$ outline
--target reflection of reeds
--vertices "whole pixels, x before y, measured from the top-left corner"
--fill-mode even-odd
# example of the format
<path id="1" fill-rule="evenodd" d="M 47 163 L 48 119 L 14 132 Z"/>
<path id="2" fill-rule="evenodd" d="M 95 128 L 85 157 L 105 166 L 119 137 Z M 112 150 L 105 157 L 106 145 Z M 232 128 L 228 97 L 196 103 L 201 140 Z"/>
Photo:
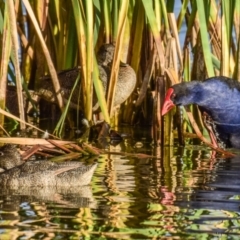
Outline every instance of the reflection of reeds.
<path id="1" fill-rule="evenodd" d="M 237 78 L 240 74 L 238 61 L 239 57 L 239 15 L 240 3 L 224 0 L 220 1 L 212 1 L 208 4 L 201 0 L 189 1 L 184 1 L 180 8 L 180 12 L 173 13 L 174 5 L 180 3 L 172 1 L 139 1 L 125 0 L 121 2 L 117 1 L 88 1 L 76 0 L 61 2 L 53 0 L 47 5 L 40 1 L 31 6 L 28 0 L 22 0 L 30 20 L 28 23 L 20 5 L 15 7 L 15 13 L 13 10 L 14 2 L 10 0 L 1 4 L 1 14 L 3 18 L 1 29 L 2 48 L 0 73 L 1 81 L 0 104 L 4 109 L 4 87 L 6 83 L 9 55 L 14 65 L 14 70 L 8 68 L 8 75 L 14 77 L 17 86 L 20 117 L 24 121 L 23 107 L 21 96 L 21 81 L 30 82 L 45 74 L 46 70 L 50 73 L 60 108 L 63 110 L 63 103 L 59 88 L 59 84 L 56 71 L 66 69 L 77 65 L 81 65 L 82 100 L 84 104 L 85 115 L 88 120 L 92 120 L 92 101 L 93 91 L 95 87 L 104 119 L 109 123 L 113 110 L 112 101 L 114 94 L 120 60 L 129 63 L 136 72 L 138 80 L 136 89 L 132 95 L 121 108 L 119 118 L 123 122 L 135 124 L 142 118 L 141 122 L 155 123 L 160 121 L 156 110 L 150 115 L 148 102 L 159 95 L 153 93 L 158 77 L 166 81 L 165 88 L 174 83 L 181 81 L 183 76 L 185 81 L 193 79 L 201 80 L 205 78 L 220 74 Z M 101 45 L 109 42 L 115 42 L 116 50 L 112 65 L 111 81 L 108 89 L 106 102 L 100 83 L 95 54 Z M 165 120 L 164 132 L 166 137 L 165 142 L 170 144 L 173 142 L 171 116 L 169 115 Z M 183 25 L 186 30 L 181 38 L 184 42 L 182 51 L 180 46 L 179 32 L 183 29 Z M 17 53 L 20 45 L 17 43 L 16 32 L 21 38 L 21 59 Z M 194 110 L 194 116 L 197 122 L 199 117 L 198 113 Z M 160 127 L 156 127 L 154 131 L 159 131 Z M 4 124 L 2 117 L 0 124 Z M 23 19 L 22 23 L 17 21 Z"/>

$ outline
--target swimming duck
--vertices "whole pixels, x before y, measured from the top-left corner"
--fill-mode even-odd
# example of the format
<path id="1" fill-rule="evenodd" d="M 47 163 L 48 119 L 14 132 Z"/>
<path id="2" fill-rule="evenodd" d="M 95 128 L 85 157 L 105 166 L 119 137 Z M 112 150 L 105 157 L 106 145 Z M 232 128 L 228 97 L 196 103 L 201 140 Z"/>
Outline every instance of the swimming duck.
<path id="1" fill-rule="evenodd" d="M 227 147 L 240 148 L 240 83 L 236 80 L 226 77 L 220 76 L 209 78 L 202 82 L 198 81 L 185 82 L 171 86 L 167 91 L 162 110 L 162 115 L 166 114 L 169 111 L 176 105 L 181 105 L 183 106 L 193 104 L 197 104 L 201 112 L 208 115 L 213 125 L 216 139 L 211 139 L 214 145 L 219 140 Z"/>
<path id="2" fill-rule="evenodd" d="M 22 161 L 20 154 L 14 145 L 6 145 L 0 148 L 0 183 L 2 187 L 6 187 L 17 188 L 23 186 L 27 187 L 52 186 L 57 188 L 60 187 L 82 186 L 90 184 L 93 174 L 98 164 L 84 165 L 83 163 L 75 161 L 62 162 L 58 163 L 48 160 Z"/>

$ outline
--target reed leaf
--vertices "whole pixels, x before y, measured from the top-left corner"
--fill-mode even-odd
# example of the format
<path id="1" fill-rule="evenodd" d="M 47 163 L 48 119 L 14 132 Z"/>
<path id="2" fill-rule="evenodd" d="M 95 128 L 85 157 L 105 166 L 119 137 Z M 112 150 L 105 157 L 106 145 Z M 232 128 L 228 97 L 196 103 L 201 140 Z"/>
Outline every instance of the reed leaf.
<path id="1" fill-rule="evenodd" d="M 112 42 L 116 42 L 118 37 L 118 33 L 119 25 L 118 27 L 119 21 L 119 9 L 120 9 L 122 5 L 120 4 L 123 4 L 119 1 L 112 1 Z M 110 4 L 109 2 L 108 4 Z M 109 19 L 111 19 L 110 17 Z"/>
<path id="2" fill-rule="evenodd" d="M 111 26 L 112 24 L 110 10 L 110 4 L 109 0 L 104 0 L 99 2 L 100 6 L 98 9 L 100 17 L 99 21 L 101 22 L 97 23 L 100 25 L 99 32 L 99 33 L 96 37 L 97 43 L 96 45 L 97 49 L 105 43 L 110 43 L 111 41 Z"/>
<path id="3" fill-rule="evenodd" d="M 211 51 L 209 43 L 209 40 L 207 26 L 206 19 L 207 13 L 206 15 L 205 7 L 202 0 L 195 0 L 197 5 L 199 22 L 201 39 L 202 43 L 202 47 L 204 56 L 205 64 L 207 69 L 208 77 L 211 77 L 215 75 L 214 72 L 213 63 L 212 65 Z"/>
<path id="4" fill-rule="evenodd" d="M 110 115 L 111 116 L 113 108 L 113 102 L 115 94 L 115 88 L 118 76 L 119 67 L 120 63 L 120 55 L 122 47 L 124 33 L 126 20 L 127 16 L 127 12 L 129 0 L 123 0 L 121 5 L 119 13 L 117 41 L 116 42 L 115 51 L 112 66 L 111 76 L 109 82 L 109 88 L 107 94 L 107 101 L 108 111 Z"/>
<path id="5" fill-rule="evenodd" d="M 66 32 L 66 43 L 64 47 L 64 51 L 63 64 L 64 69 L 68 69 L 74 66 L 76 66 L 77 54 L 78 54 L 76 50 L 78 45 L 78 41 L 76 27 L 75 20 L 72 7 L 69 9 L 69 13 L 67 17 L 67 25 L 65 30 Z"/>
<path id="6" fill-rule="evenodd" d="M 177 28 L 176 21 L 174 13 L 168 13 L 168 17 L 172 32 L 172 34 L 174 37 L 176 41 L 175 40 L 176 48 L 173 49 L 176 49 L 178 57 L 178 60 L 180 67 L 181 70 L 183 67 L 182 58 L 182 54 L 181 50 L 179 37 Z"/>
<path id="7" fill-rule="evenodd" d="M 102 18 L 101 13 L 101 5 L 99 0 L 93 0 L 94 8 L 94 46 L 96 47 L 98 40 L 98 36 L 104 35 L 103 34 L 101 31 L 103 28 L 101 28 L 101 22 Z M 101 44 L 102 46 L 102 43 Z"/>
<path id="8" fill-rule="evenodd" d="M 228 23 L 229 17 L 231 17 L 227 14 L 229 14 L 229 1 L 225 1 L 223 0 L 222 3 L 222 26 L 221 30 L 222 44 L 222 49 L 221 54 L 222 52 L 221 60 L 222 64 L 221 65 L 221 75 L 223 75 L 228 76 L 230 72 L 229 73 L 230 65 L 230 45 L 229 40 L 230 36 L 229 35 L 230 27 Z"/>
<path id="9" fill-rule="evenodd" d="M 42 35 L 35 16 L 31 6 L 28 0 L 23 0 L 23 2 L 27 10 L 31 20 L 34 26 L 36 32 L 40 41 L 43 52 L 46 58 L 47 63 L 51 77 L 56 95 L 59 107 L 63 112 L 63 100 L 60 91 L 60 87 L 57 74 L 48 49 Z"/>
<path id="10" fill-rule="evenodd" d="M 5 18 L 2 17 L 2 13 L 1 16 L 1 22 L 2 24 L 0 26 L 2 26 L 1 31 L 3 37 L 2 42 L 2 46 L 4 46 L 1 51 L 0 74 L 1 76 L 0 83 L 0 108 L 5 109 L 6 90 L 7 80 L 7 76 L 8 64 L 12 45 L 10 37 L 10 31 L 8 31 L 8 26 L 9 24 L 8 19 L 9 21 L 7 6 L 5 4 L 4 13 Z M 3 126 L 4 124 L 4 116 L 2 113 L 0 116 L 0 125 Z"/>
<path id="11" fill-rule="evenodd" d="M 93 81 L 96 93 L 98 100 L 99 105 L 101 109 L 104 119 L 107 123 L 110 123 L 110 117 L 108 111 L 107 105 L 105 97 L 105 95 L 102 84 L 101 80 L 99 78 L 99 71 L 97 62 L 95 56 L 94 58 L 94 64 L 93 77 Z"/>
<path id="12" fill-rule="evenodd" d="M 234 16 L 234 27 L 236 38 L 237 45 L 236 56 L 235 62 L 236 62 L 234 71 L 234 75 L 233 75 L 235 79 L 239 80 L 240 78 L 240 30 L 239 32 L 240 26 L 240 3 L 239 1 L 235 1 Z"/>
<path id="13" fill-rule="evenodd" d="M 39 23 L 39 28 L 40 26 L 41 30 L 44 30 L 46 25 L 48 13 L 48 5 L 47 0 L 36 0 L 35 3 L 35 7 L 36 5 L 35 9 L 37 10 L 35 10 L 37 18 Z M 58 11 L 58 13 L 58 18 L 60 15 Z M 56 2 L 56 1 L 57 0 L 53 1 Z"/>
<path id="14" fill-rule="evenodd" d="M 160 61 L 161 73 L 162 74 L 164 74 L 165 68 L 165 61 L 164 52 L 162 44 L 162 40 L 160 34 L 158 30 L 158 26 L 157 22 L 152 6 L 151 1 L 144 1 L 144 0 L 142 1 L 145 11 L 145 13 L 148 19 L 151 30 L 153 34 L 154 39 L 156 44 L 156 46 Z M 166 31 L 168 28 L 167 29 L 168 24 L 168 21 L 166 21 Z M 163 5 L 161 6 L 166 6 L 164 5 Z"/>
<path id="15" fill-rule="evenodd" d="M 183 23 L 184 19 L 184 17 L 186 17 L 188 2 L 189 4 L 189 0 L 183 0 L 182 7 L 181 7 L 179 15 L 177 19 L 177 27 L 178 31 L 179 31 Z"/>
<path id="16" fill-rule="evenodd" d="M 239 1 L 235 1 L 234 14 L 234 28 L 237 41 L 239 39 L 240 27 L 240 3 Z"/>
<path id="17" fill-rule="evenodd" d="M 135 12 L 134 17 L 136 14 L 136 18 L 133 19 L 133 21 L 132 28 L 134 32 L 133 33 L 134 38 L 132 46 L 132 50 L 133 54 L 131 60 L 131 65 L 137 74 L 138 70 L 139 71 L 141 55 L 141 50 L 143 41 L 143 37 L 144 21 L 145 23 L 144 16 L 144 9 L 142 3 L 139 1 L 137 1 L 135 8 Z"/>
<path id="18" fill-rule="evenodd" d="M 86 51 L 87 56 L 86 69 L 87 74 L 85 90 L 86 90 L 86 98 L 84 103 L 85 113 L 85 117 L 89 120 L 91 120 L 92 116 L 92 102 L 93 84 L 92 80 L 93 64 L 93 15 L 93 5 L 91 1 L 85 0 L 86 12 L 86 24 L 87 22 L 86 29 L 86 43 L 87 49 L 86 47 L 87 53 Z"/>
<path id="19" fill-rule="evenodd" d="M 16 18 L 14 4 L 13 0 L 9 0 L 8 2 L 7 0 L 7 7 L 9 20 L 8 20 L 10 32 L 11 34 L 12 50 L 12 57 L 14 65 L 16 77 L 16 83 L 18 102 L 19 112 L 21 121 L 20 124 L 21 129 L 25 129 L 25 123 L 24 125 L 25 120 L 24 109 L 22 91 L 22 81 L 20 69 L 20 62 L 18 56 L 19 49 L 19 45 L 17 33 Z"/>
<path id="20" fill-rule="evenodd" d="M 153 1 L 155 7 L 154 10 L 157 21 L 157 23 L 159 31 L 161 30 L 162 17 L 161 17 L 162 15 L 160 1 L 156 0 Z"/>
<path id="21" fill-rule="evenodd" d="M 84 24 L 85 21 L 84 20 L 80 4 L 78 0 L 72 0 L 72 8 L 73 6 L 75 20 L 77 33 L 78 43 L 79 52 L 79 56 L 81 64 L 81 78 L 83 98 L 83 102 L 85 103 L 86 101 L 86 92 L 83 90 L 85 89 L 87 84 L 87 79 L 86 58 L 87 58 L 86 53 L 86 40 L 85 36 L 86 36 Z M 85 110 L 85 114 L 86 114 L 86 110 L 84 109 Z"/>
<path id="22" fill-rule="evenodd" d="M 160 0 L 160 4 L 163 18 L 164 23 L 164 27 L 166 28 L 167 37 L 170 37 L 170 28 L 168 20 L 167 11 L 166 4 L 164 0 Z M 154 22 L 155 20 L 153 19 L 152 21 Z"/>
<path id="23" fill-rule="evenodd" d="M 183 64 L 184 68 L 183 70 L 184 78 L 186 81 L 190 81 L 191 77 L 190 62 L 190 56 L 189 49 L 190 48 L 186 47 L 184 49 L 184 66 Z"/>
<path id="24" fill-rule="evenodd" d="M 56 136 L 62 136 L 60 135 L 64 132 L 63 131 L 65 120 L 67 117 L 67 115 L 69 107 L 72 97 L 72 95 L 76 87 L 79 83 L 80 76 L 78 76 L 71 91 L 70 95 L 63 112 L 62 113 L 62 114 L 54 130 L 54 134 L 58 135 Z"/>

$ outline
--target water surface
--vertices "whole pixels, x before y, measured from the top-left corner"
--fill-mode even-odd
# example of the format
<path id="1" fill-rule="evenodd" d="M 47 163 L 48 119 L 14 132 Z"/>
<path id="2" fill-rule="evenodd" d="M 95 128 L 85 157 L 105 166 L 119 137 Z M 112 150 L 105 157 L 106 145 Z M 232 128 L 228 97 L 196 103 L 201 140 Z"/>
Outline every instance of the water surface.
<path id="1" fill-rule="evenodd" d="M 189 144 L 185 147 L 167 147 L 163 149 L 153 146 L 149 137 L 144 135 L 133 137 L 115 147 L 111 146 L 109 152 L 133 153 L 132 155 L 106 154 L 86 160 L 90 162 L 97 161 L 99 164 L 94 176 L 91 186 L 80 189 L 72 189 L 59 193 L 53 189 L 41 189 L 25 191 L 1 192 L 0 217 L 0 239 L 160 239 L 239 239 L 240 229 L 239 207 L 240 187 L 240 157 L 226 159 L 217 157 L 208 148 Z"/>

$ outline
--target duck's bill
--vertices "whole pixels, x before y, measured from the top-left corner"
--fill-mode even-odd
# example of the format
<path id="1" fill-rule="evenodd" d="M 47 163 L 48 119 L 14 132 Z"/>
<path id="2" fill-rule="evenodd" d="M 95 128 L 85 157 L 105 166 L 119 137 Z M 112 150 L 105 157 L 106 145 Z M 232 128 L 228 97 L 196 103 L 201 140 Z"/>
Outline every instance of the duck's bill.
<path id="1" fill-rule="evenodd" d="M 171 88 L 169 88 L 166 94 L 166 95 L 162 108 L 161 116 L 162 114 L 162 116 L 169 112 L 174 106 L 175 108 L 175 104 L 172 102 L 171 98 L 171 94 L 172 95 L 174 90 Z"/>

